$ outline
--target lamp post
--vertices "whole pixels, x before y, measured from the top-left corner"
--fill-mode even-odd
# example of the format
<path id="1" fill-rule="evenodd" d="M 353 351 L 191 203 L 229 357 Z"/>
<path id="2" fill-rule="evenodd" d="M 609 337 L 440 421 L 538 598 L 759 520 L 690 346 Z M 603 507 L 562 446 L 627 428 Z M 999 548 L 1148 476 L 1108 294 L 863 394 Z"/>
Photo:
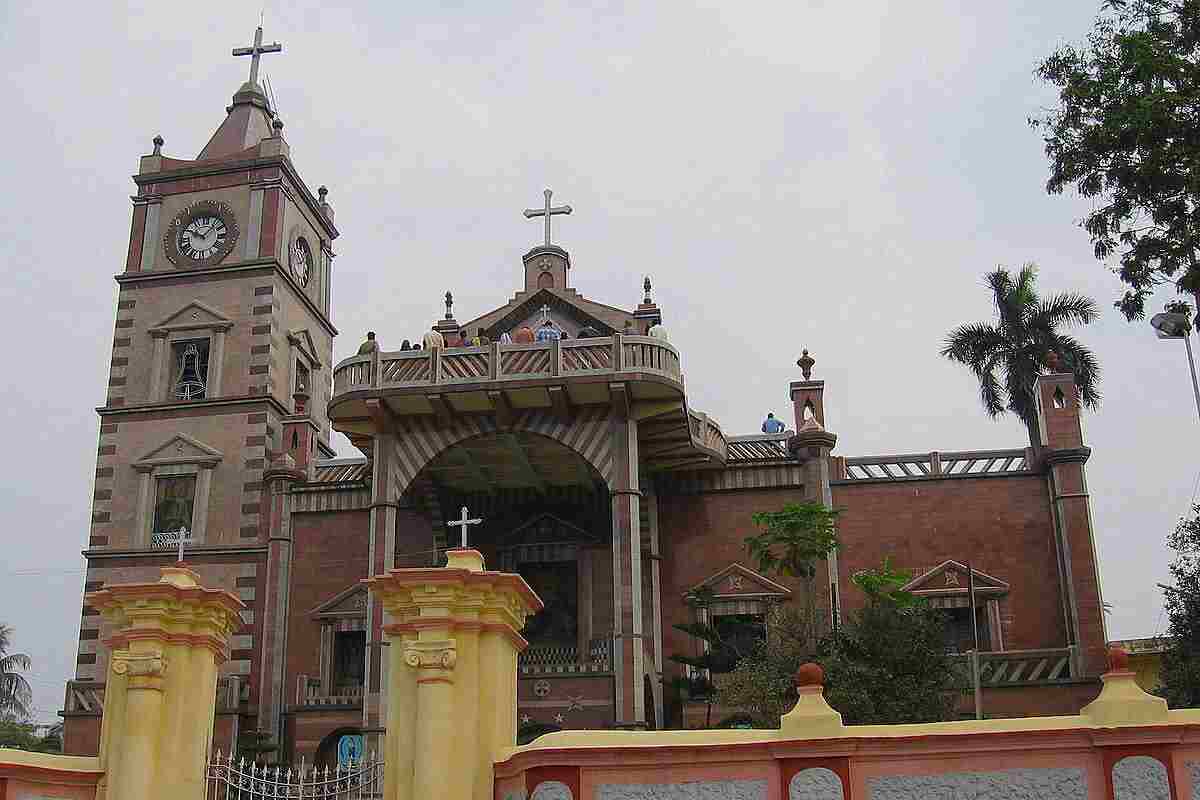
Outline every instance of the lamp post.
<path id="1" fill-rule="evenodd" d="M 1159 339 L 1182 339 L 1185 345 L 1198 415 L 1200 415 L 1200 386 L 1197 382 L 1197 378 L 1190 340 L 1191 325 L 1186 314 L 1173 312 L 1165 312 L 1154 315 L 1150 321 Z"/>

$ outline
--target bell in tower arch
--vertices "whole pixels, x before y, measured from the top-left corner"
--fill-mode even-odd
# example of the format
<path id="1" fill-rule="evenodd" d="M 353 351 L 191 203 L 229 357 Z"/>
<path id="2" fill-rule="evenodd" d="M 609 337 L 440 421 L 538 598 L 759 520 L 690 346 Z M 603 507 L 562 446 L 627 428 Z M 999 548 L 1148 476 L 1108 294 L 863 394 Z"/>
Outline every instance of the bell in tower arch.
<path id="1" fill-rule="evenodd" d="M 177 399 L 186 400 L 203 399 L 206 395 L 208 358 L 207 343 L 191 341 L 177 344 L 178 362 L 178 372 L 175 384 L 175 395 Z"/>

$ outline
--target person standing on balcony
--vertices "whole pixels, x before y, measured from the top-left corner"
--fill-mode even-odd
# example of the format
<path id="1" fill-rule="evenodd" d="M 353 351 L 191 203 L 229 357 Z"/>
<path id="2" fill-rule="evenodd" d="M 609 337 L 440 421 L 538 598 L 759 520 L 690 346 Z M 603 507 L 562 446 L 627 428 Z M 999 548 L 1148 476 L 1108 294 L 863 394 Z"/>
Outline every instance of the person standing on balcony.
<path id="1" fill-rule="evenodd" d="M 358 355 L 367 355 L 378 350 L 378 344 L 376 341 L 376 335 L 374 331 L 368 331 L 366 340 L 359 346 Z"/>
<path id="2" fill-rule="evenodd" d="M 432 328 L 424 334 L 423 342 L 425 350 L 444 349 L 446 345 L 443 335 L 435 328 Z"/>
<path id="3" fill-rule="evenodd" d="M 773 412 L 769 412 L 766 418 L 762 424 L 761 429 L 764 434 L 778 434 L 784 432 L 786 426 L 781 421 L 775 418 Z"/>
<path id="4" fill-rule="evenodd" d="M 533 332 L 527 325 L 522 325 L 513 336 L 513 341 L 517 343 L 533 343 L 535 340 Z"/>
<path id="5" fill-rule="evenodd" d="M 547 320 L 537 329 L 536 341 L 541 342 L 555 340 L 560 338 L 560 334 L 551 321 Z"/>

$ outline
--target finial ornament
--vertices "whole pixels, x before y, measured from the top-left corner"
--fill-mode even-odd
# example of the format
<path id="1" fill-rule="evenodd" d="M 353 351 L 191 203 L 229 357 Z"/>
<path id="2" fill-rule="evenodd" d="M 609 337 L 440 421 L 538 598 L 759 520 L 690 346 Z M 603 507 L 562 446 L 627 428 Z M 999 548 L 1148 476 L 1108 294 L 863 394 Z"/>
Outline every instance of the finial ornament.
<path id="1" fill-rule="evenodd" d="M 263 45 L 263 30 L 261 24 L 256 30 L 254 44 L 250 47 L 239 47 L 232 50 L 233 56 L 251 56 L 251 63 L 248 83 L 255 87 L 258 83 L 258 75 L 261 55 L 267 53 L 282 52 L 282 46 L 278 41 L 268 45 Z"/>
<path id="2" fill-rule="evenodd" d="M 445 294 L 445 307 L 446 305 L 445 319 L 449 320 L 453 318 L 451 309 L 453 304 L 453 297 L 451 292 L 447 291 Z"/>
<path id="3" fill-rule="evenodd" d="M 319 199 L 322 204 L 326 204 L 326 198 L 328 194 L 329 190 L 325 185 L 321 185 L 318 189 L 318 193 Z"/>
<path id="4" fill-rule="evenodd" d="M 272 123 L 273 128 L 276 136 L 280 136 L 284 127 L 282 119 L 276 116 Z"/>
<path id="5" fill-rule="evenodd" d="M 525 209 L 523 213 L 526 218 L 532 218 L 541 216 L 545 216 L 545 246 L 551 246 L 551 217 L 555 215 L 563 215 L 572 213 L 572 208 L 569 204 L 555 207 L 551 205 L 552 190 L 548 188 L 544 190 L 544 209 Z"/>
<path id="6" fill-rule="evenodd" d="M 152 141 L 154 146 L 153 155 L 161 155 L 161 149 L 164 143 L 163 137 L 159 134 L 154 137 Z"/>
<path id="7" fill-rule="evenodd" d="M 808 381 L 811 377 L 812 368 L 815 363 L 815 359 L 810 356 L 808 349 L 803 349 L 802 356 L 796 361 L 797 365 L 801 368 L 804 379 Z"/>
<path id="8" fill-rule="evenodd" d="M 644 279 L 644 304 L 648 305 L 652 304 L 651 295 L 652 285 L 650 276 L 646 276 Z"/>

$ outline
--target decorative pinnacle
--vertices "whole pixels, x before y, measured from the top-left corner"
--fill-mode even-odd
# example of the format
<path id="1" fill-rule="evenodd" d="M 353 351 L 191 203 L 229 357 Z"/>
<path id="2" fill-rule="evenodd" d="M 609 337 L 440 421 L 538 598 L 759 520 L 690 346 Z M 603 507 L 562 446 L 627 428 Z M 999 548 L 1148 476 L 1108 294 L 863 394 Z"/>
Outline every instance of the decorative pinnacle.
<path id="1" fill-rule="evenodd" d="M 646 276 L 644 279 L 644 304 L 648 305 L 652 304 L 651 293 L 652 286 L 650 277 Z"/>
<path id="2" fill-rule="evenodd" d="M 453 303 L 453 297 L 451 292 L 447 291 L 445 294 L 445 307 L 446 305 L 445 319 L 449 320 L 453 319 L 452 311 L 451 311 Z"/>
<path id="3" fill-rule="evenodd" d="M 804 379 L 808 381 L 811 377 L 812 368 L 815 363 L 815 359 L 810 356 L 808 349 L 803 349 L 802 356 L 796 361 L 797 365 L 801 368 Z"/>
<path id="4" fill-rule="evenodd" d="M 275 131 L 277 136 L 280 135 L 284 126 L 282 119 L 276 116 L 272 123 L 273 128 Z"/>
<path id="5" fill-rule="evenodd" d="M 325 185 L 321 185 L 318 189 L 318 193 L 319 199 L 322 204 L 326 204 L 326 197 L 329 191 Z"/>
<path id="6" fill-rule="evenodd" d="M 154 146 L 153 155 L 161 155 L 161 149 L 164 143 L 163 137 L 159 134 L 154 137 L 152 141 Z"/>

